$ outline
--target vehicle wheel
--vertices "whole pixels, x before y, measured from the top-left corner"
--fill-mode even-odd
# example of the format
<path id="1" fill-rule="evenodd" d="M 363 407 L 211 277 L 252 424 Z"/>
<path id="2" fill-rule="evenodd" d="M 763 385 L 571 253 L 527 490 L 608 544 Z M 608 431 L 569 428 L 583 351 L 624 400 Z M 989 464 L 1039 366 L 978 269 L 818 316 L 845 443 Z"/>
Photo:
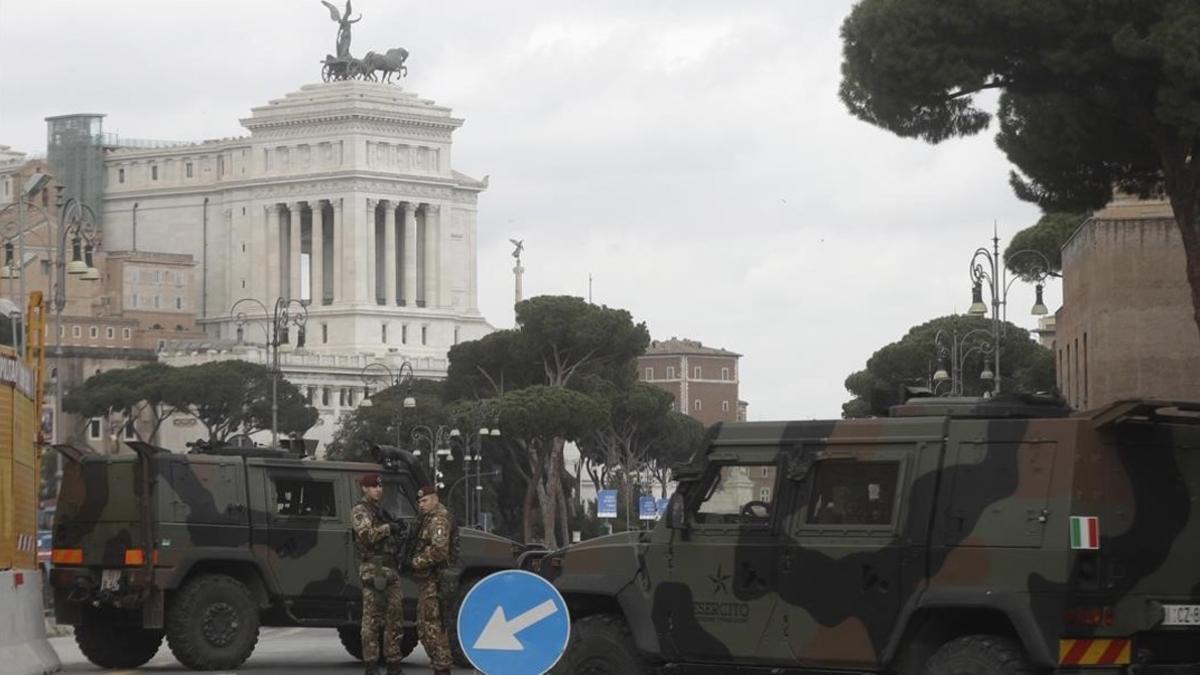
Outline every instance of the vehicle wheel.
<path id="1" fill-rule="evenodd" d="M 111 669 L 126 669 L 139 667 L 151 660 L 157 652 L 163 640 L 163 631 L 147 629 L 121 622 L 116 612 L 104 611 L 89 611 L 84 613 L 83 620 L 74 630 L 75 640 L 81 651 L 88 660 L 99 667 Z"/>
<path id="2" fill-rule="evenodd" d="M 923 671 L 924 675 L 1032 675 L 1035 671 L 1031 666 L 1023 648 L 1014 639 L 996 635 L 980 634 L 960 637 L 942 645 L 927 662 Z"/>
<path id="3" fill-rule="evenodd" d="M 337 631 L 341 643 L 349 655 L 355 659 L 361 661 L 362 659 L 363 648 L 361 636 L 361 627 L 357 625 L 351 626 L 338 626 Z"/>
<path id="4" fill-rule="evenodd" d="M 234 670 L 250 656 L 257 642 L 259 629 L 258 610 L 247 589 L 240 581 L 224 575 L 212 574 L 200 576 L 190 581 L 171 599 L 166 616 L 166 630 L 168 643 L 176 659 L 186 667 L 195 670 Z"/>
<path id="5" fill-rule="evenodd" d="M 457 623 L 459 611 L 466 595 L 474 585 L 478 583 L 478 579 L 469 579 L 461 582 L 452 607 L 446 622 L 446 632 L 454 663 L 458 666 L 464 668 L 471 668 L 472 664 L 466 655 L 459 642 L 457 630 Z"/>
<path id="6" fill-rule="evenodd" d="M 623 618 L 609 613 L 584 617 L 573 623 L 566 651 L 551 673 L 566 675 L 644 675 L 651 672 L 651 665 L 635 646 L 631 631 Z"/>

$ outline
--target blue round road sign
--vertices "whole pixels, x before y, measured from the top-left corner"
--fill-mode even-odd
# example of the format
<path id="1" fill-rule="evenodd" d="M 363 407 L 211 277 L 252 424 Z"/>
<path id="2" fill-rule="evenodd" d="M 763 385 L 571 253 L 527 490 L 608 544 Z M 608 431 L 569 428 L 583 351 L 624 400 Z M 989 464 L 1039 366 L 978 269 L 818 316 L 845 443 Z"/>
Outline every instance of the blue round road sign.
<path id="1" fill-rule="evenodd" d="M 505 570 L 485 577 L 468 592 L 460 608 L 457 624 L 461 647 L 475 668 L 487 675 L 539 675 L 546 672 L 556 664 L 566 648 L 570 630 L 570 619 L 565 603 L 555 587 L 540 576 L 522 570 Z"/>

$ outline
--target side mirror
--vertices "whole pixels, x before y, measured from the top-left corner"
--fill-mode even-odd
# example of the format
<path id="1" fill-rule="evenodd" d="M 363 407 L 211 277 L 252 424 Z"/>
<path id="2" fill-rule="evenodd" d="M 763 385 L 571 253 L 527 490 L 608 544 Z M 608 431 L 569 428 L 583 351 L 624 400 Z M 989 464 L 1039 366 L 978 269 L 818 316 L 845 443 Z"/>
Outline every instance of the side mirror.
<path id="1" fill-rule="evenodd" d="M 686 530 L 687 526 L 686 507 L 683 493 L 676 492 L 669 500 L 664 516 L 665 524 L 668 529 L 679 530 Z"/>

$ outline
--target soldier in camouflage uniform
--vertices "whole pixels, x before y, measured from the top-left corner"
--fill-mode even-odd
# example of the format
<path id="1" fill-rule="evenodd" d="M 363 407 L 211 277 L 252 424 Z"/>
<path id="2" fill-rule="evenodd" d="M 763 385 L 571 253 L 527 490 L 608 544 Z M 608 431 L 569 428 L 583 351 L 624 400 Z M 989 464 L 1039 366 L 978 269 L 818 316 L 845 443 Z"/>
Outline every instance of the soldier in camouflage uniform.
<path id="1" fill-rule="evenodd" d="M 383 653 L 389 675 L 394 675 L 401 672 L 403 624 L 402 593 L 398 568 L 400 550 L 392 534 L 403 534 L 403 524 L 390 522 L 382 508 L 383 486 L 379 474 L 366 474 L 359 480 L 364 496 L 353 508 L 351 514 L 356 552 L 360 562 L 359 571 L 362 583 L 362 614 L 361 629 L 362 653 L 366 673 L 370 675 L 375 672 L 380 656 L 380 632 L 383 631 Z"/>
<path id="2" fill-rule="evenodd" d="M 420 528 L 413 557 L 410 562 L 410 569 L 419 586 L 418 618 L 418 633 L 429 657 L 434 671 L 439 675 L 449 673 L 453 660 L 443 619 L 443 602 L 446 582 L 442 577 L 441 571 L 457 566 L 457 527 L 451 514 L 440 502 L 435 486 L 424 486 L 418 492 L 418 507 L 421 512 Z"/>

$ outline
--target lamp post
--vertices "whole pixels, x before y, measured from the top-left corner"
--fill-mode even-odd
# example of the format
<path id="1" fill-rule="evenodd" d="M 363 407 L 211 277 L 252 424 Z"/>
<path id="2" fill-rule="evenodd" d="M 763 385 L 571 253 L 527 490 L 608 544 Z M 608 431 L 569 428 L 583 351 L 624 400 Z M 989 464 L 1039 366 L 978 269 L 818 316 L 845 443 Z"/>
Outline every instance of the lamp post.
<path id="1" fill-rule="evenodd" d="M 423 439 L 429 448 L 430 456 L 429 460 L 434 484 L 439 490 L 445 487 L 439 468 L 440 462 L 451 459 L 452 455 L 449 445 L 451 436 L 451 430 L 443 425 L 432 427 L 425 425 L 414 425 L 411 436 L 415 446 L 413 453 L 416 457 L 421 457 L 420 443 Z"/>
<path id="2" fill-rule="evenodd" d="M 468 527 L 472 527 L 478 524 L 481 516 L 482 484 L 482 451 L 484 438 L 489 436 L 494 437 L 501 437 L 501 432 L 498 426 L 494 425 L 490 428 L 481 425 L 473 437 L 463 435 L 457 428 L 450 431 L 451 440 L 456 439 L 463 445 L 464 471 L 464 477 L 467 481 L 465 504 L 465 519 Z M 485 475 L 491 475 L 497 472 L 493 472 Z M 471 485 L 474 477 L 474 486 Z"/>
<path id="3" fill-rule="evenodd" d="M 970 262 L 969 273 L 972 283 L 972 303 L 967 315 L 980 317 L 988 314 L 988 306 L 983 303 L 982 291 L 985 285 L 990 293 L 991 317 L 991 342 L 994 374 L 992 394 L 997 394 L 1001 392 L 1000 347 L 1005 328 L 1008 293 L 1012 285 L 1020 276 L 1008 279 L 1004 260 L 1000 256 L 998 235 L 994 232 L 991 251 L 982 246 L 974 252 Z M 1037 316 L 1049 314 L 1042 298 L 1045 277 L 1058 275 L 1052 272 L 1049 260 L 1040 251 L 1025 249 L 1014 253 L 1007 259 L 1010 263 L 1020 258 L 1030 257 L 1033 261 L 1033 266 L 1028 274 L 1022 275 L 1035 280 L 1036 298 L 1030 314 Z"/>
<path id="4" fill-rule="evenodd" d="M 247 297 L 236 300 L 231 309 L 231 314 L 237 322 L 237 340 L 240 344 L 244 337 L 244 325 L 254 319 L 237 308 L 244 303 L 256 305 L 262 310 L 261 318 L 271 317 L 271 323 L 262 325 L 270 354 L 272 382 L 271 397 L 271 427 L 273 448 L 278 448 L 278 380 L 280 376 L 279 347 L 284 344 L 289 344 L 289 326 L 297 326 L 296 348 L 303 348 L 305 344 L 305 327 L 307 319 L 307 309 L 300 300 L 280 297 L 276 299 L 273 309 L 269 311 L 264 303 L 254 298 Z"/>
<path id="5" fill-rule="evenodd" d="M 370 407 L 374 405 L 371 399 L 370 387 L 380 380 L 385 378 L 389 385 L 385 389 L 395 387 L 403 395 L 402 402 L 396 407 L 395 422 L 396 447 L 401 447 L 401 429 L 403 409 L 408 408 L 415 408 L 415 399 L 411 394 L 411 387 L 415 376 L 411 365 L 406 359 L 401 364 L 396 372 L 383 363 L 370 363 L 363 367 L 360 373 L 360 377 L 368 389 L 368 395 L 364 397 L 361 406 Z"/>
<path id="6" fill-rule="evenodd" d="M 960 336 L 955 332 L 949 332 L 939 329 L 935 335 L 935 348 L 938 354 L 939 368 L 932 376 L 935 394 L 939 385 L 949 382 L 950 387 L 946 395 L 953 396 L 965 396 L 965 363 L 970 354 L 977 352 L 983 356 L 985 362 L 984 369 L 980 374 L 980 379 L 986 382 L 994 380 L 995 374 L 986 364 L 987 357 L 994 349 L 994 343 L 989 341 L 990 329 L 976 328 Z M 968 346 L 968 341 L 975 339 L 977 344 Z M 947 372 L 947 362 L 950 368 Z"/>

